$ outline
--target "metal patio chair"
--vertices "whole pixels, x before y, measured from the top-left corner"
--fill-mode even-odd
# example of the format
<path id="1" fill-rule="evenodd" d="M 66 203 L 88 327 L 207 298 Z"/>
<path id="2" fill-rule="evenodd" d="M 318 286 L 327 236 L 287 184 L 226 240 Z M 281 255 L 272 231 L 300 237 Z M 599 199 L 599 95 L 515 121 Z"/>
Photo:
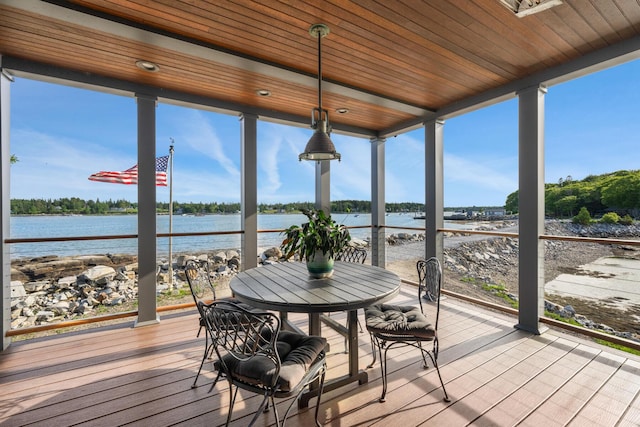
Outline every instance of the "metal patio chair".
<path id="1" fill-rule="evenodd" d="M 206 327 L 204 317 L 197 302 L 209 302 L 217 300 L 216 292 L 214 284 L 211 279 L 208 260 L 191 259 L 187 261 L 184 271 L 193 298 L 200 315 L 199 322 L 199 329 L 197 335 L 199 338 L 202 329 Z M 205 333 L 205 347 L 203 356 L 197 373 L 191 388 L 197 387 L 197 381 L 206 360 L 211 358 L 213 351 L 213 343 L 209 342 L 209 335 Z M 247 304 L 239 303 L 235 298 L 224 298 L 223 300 L 229 301 L 237 303 L 246 308 L 250 308 Z M 221 375 L 219 371 L 216 377 L 210 388 L 210 392 L 214 388 Z"/>
<path id="2" fill-rule="evenodd" d="M 378 304 L 365 308 L 366 327 L 371 336 L 373 353 L 373 360 L 368 368 L 373 367 L 376 361 L 376 348 L 379 355 L 382 373 L 383 389 L 379 401 L 384 403 L 387 390 L 387 352 L 393 347 L 411 346 L 420 349 L 425 369 L 429 367 L 425 355 L 428 355 L 436 369 L 442 387 L 445 402 L 450 402 L 437 362 L 439 348 L 437 332 L 438 326 L 442 277 L 442 270 L 439 260 L 434 257 L 427 260 L 418 260 L 417 267 L 419 280 L 418 293 L 419 308 L 414 306 L 399 306 L 387 304 Z M 435 302 L 436 308 L 434 323 L 430 322 L 423 310 L 423 299 Z M 421 344 L 433 342 L 433 348 L 429 350 Z"/>
<path id="3" fill-rule="evenodd" d="M 358 263 L 364 264 L 366 260 L 367 256 L 367 252 L 365 249 L 353 246 L 347 246 L 336 256 L 335 260 L 340 261 Z"/>
<path id="4" fill-rule="evenodd" d="M 270 400 L 277 426 L 283 426 L 292 407 L 304 389 L 318 379 L 318 396 L 315 413 L 316 423 L 320 427 L 318 416 L 326 369 L 325 353 L 326 339 L 321 337 L 280 330 L 280 319 L 271 312 L 254 310 L 250 311 L 236 304 L 224 301 L 215 301 L 211 304 L 197 303 L 205 320 L 205 324 L 218 357 L 216 364 L 219 372 L 223 372 L 229 383 L 230 403 L 226 425 L 231 421 L 238 388 L 262 395 L 263 399 L 249 425 L 253 425 L 261 413 L 267 411 Z M 296 396 L 289 404 L 281 425 L 275 398 L 286 398 Z"/>

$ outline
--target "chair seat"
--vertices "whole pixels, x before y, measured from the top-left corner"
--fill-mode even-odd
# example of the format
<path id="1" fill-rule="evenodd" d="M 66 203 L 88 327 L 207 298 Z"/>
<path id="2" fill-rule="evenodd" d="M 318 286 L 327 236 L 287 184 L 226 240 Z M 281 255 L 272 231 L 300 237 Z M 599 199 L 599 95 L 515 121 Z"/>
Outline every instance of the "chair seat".
<path id="1" fill-rule="evenodd" d="M 396 337 L 402 340 L 404 336 L 409 337 L 430 340 L 434 339 L 436 334 L 434 326 L 430 323 L 425 315 L 421 312 L 419 307 L 409 306 L 401 306 L 385 304 L 378 304 L 365 308 L 366 327 L 369 332 L 380 335 L 389 340 L 393 340 Z"/>
<path id="2" fill-rule="evenodd" d="M 296 389 L 307 373 L 309 368 L 318 358 L 326 346 L 326 339 L 318 336 L 309 336 L 287 331 L 280 331 L 276 344 L 281 363 L 281 367 L 277 381 L 279 392 L 289 392 Z M 235 378 L 252 385 L 271 384 L 275 382 L 273 377 L 276 373 L 274 360 L 259 354 L 245 360 L 240 360 L 228 353 L 223 358 L 227 367 Z"/>

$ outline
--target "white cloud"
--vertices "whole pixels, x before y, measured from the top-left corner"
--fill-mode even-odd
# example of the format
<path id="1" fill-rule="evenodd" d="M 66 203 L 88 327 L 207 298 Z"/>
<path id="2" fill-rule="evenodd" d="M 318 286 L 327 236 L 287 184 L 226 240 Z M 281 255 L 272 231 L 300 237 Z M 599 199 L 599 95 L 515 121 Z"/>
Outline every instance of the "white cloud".
<path id="1" fill-rule="evenodd" d="M 315 166 L 313 162 L 299 162 L 298 157 L 299 153 L 303 151 L 306 143 L 311 133 L 300 128 L 265 122 L 261 122 L 258 131 L 259 149 L 258 164 L 259 171 L 258 184 L 258 198 L 260 203 L 272 203 L 298 201 L 310 201 L 314 200 L 313 190 L 314 186 Z"/>
<path id="2" fill-rule="evenodd" d="M 333 134 L 331 137 L 336 147 L 336 149 L 342 156 L 340 162 L 332 161 L 331 166 L 331 184 L 332 190 L 331 199 L 336 200 L 352 199 L 361 200 L 370 200 L 371 190 L 371 149 L 369 141 L 361 138 L 348 137 L 341 135 Z"/>
<path id="3" fill-rule="evenodd" d="M 239 126 L 237 132 L 233 140 L 223 143 L 218 135 L 217 129 L 212 125 L 210 117 L 198 110 L 184 110 L 184 112 L 176 113 L 174 120 L 178 129 L 181 133 L 176 140 L 176 154 L 179 155 L 178 150 L 184 150 L 184 144 L 189 149 L 202 154 L 210 158 L 216 162 L 231 176 L 240 176 L 240 171 L 238 167 L 230 157 L 226 153 L 229 144 L 238 144 L 240 136 Z M 231 136 L 234 133 L 228 132 Z M 237 149 L 232 151 L 236 153 Z"/>
<path id="4" fill-rule="evenodd" d="M 124 170 L 136 164 L 136 158 L 127 158 L 104 147 L 93 143 L 54 136 L 28 130 L 12 129 L 11 152 L 17 156 L 19 161 L 11 167 L 11 198 L 44 198 L 77 197 L 89 199 L 102 198 L 126 198 L 122 195 L 135 194 L 135 186 L 128 186 L 99 183 L 87 180 L 90 175 L 101 170 Z"/>
<path id="5" fill-rule="evenodd" d="M 477 158 L 469 159 L 448 153 L 444 153 L 444 171 L 445 177 L 444 184 L 445 206 L 476 206 L 499 205 L 504 204 L 506 196 L 518 188 L 517 165 L 517 159 L 500 159 L 496 157 L 494 161 L 486 160 Z"/>

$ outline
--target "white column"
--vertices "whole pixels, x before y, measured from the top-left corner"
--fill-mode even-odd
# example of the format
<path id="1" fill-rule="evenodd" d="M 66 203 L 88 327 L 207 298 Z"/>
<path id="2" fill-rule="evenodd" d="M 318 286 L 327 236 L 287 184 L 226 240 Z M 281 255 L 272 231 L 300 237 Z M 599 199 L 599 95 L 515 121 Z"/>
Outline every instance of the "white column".
<path id="1" fill-rule="evenodd" d="M 425 258 L 436 257 L 442 261 L 443 249 L 443 238 L 442 233 L 436 230 L 442 228 L 444 224 L 443 220 L 444 214 L 443 182 L 444 178 L 443 167 L 443 135 L 444 121 L 440 120 L 433 120 L 425 123 L 425 220 Z"/>
<path id="2" fill-rule="evenodd" d="M 10 238 L 10 156 L 10 85 L 12 81 L 10 76 L 0 69 L 0 180 L 1 195 L 0 199 L 1 221 L 0 241 L 1 243 L 0 262 L 2 270 L 2 328 L 0 331 L 2 335 L 2 350 L 4 350 L 10 345 L 11 339 L 5 335 L 11 328 L 11 302 L 10 298 L 11 266 L 11 259 L 9 245 L 4 243 L 6 239 Z"/>
<path id="3" fill-rule="evenodd" d="M 316 199 L 315 204 L 316 209 L 323 210 L 326 214 L 330 214 L 331 210 L 330 203 L 330 160 L 316 161 L 315 195 Z"/>
<path id="4" fill-rule="evenodd" d="M 385 196 L 385 138 L 373 138 L 371 141 L 371 220 L 372 227 L 371 234 L 371 264 L 376 266 L 385 267 L 386 263 L 386 232 L 384 227 L 386 223 Z"/>
<path id="5" fill-rule="evenodd" d="M 156 310 L 157 303 L 156 298 L 157 241 L 156 236 L 156 186 L 155 181 L 156 137 L 156 97 L 136 94 L 138 117 L 138 269 L 138 315 L 136 326 L 158 323 L 159 319 Z"/>
<path id="6" fill-rule="evenodd" d="M 544 97 L 547 89 L 538 85 L 518 92 L 519 100 L 519 322 L 515 327 L 534 333 L 542 333 L 538 318 L 544 313 L 544 242 L 538 238 L 544 231 Z"/>
<path id="7" fill-rule="evenodd" d="M 257 125 L 257 116 L 252 114 L 245 114 L 241 115 L 241 227 L 243 231 L 241 242 L 241 251 L 242 257 L 241 266 L 244 270 L 257 267 L 257 248 L 258 244 L 257 237 Z"/>

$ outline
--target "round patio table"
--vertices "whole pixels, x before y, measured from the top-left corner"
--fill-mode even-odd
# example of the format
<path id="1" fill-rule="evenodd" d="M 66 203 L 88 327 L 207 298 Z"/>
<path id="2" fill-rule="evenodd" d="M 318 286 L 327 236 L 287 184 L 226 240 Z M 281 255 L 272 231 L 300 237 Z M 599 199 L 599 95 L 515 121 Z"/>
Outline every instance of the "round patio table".
<path id="1" fill-rule="evenodd" d="M 287 312 L 309 313 L 309 335 L 320 335 L 321 329 L 320 313 L 342 311 L 348 311 L 347 329 L 349 368 L 349 373 L 345 376 L 325 382 L 324 390 L 329 391 L 355 381 L 362 385 L 368 381 L 367 372 L 358 368 L 358 344 L 357 309 L 392 299 L 400 292 L 400 279 L 395 273 L 376 266 L 355 263 L 335 262 L 333 275 L 329 278 L 317 279 L 310 277 L 304 262 L 285 262 L 246 270 L 235 276 L 230 283 L 230 288 L 237 299 L 258 308 L 280 312 L 283 326 L 295 329 L 288 321 Z M 299 406 L 306 407 L 310 398 L 314 396 L 316 389 L 301 395 Z"/>

